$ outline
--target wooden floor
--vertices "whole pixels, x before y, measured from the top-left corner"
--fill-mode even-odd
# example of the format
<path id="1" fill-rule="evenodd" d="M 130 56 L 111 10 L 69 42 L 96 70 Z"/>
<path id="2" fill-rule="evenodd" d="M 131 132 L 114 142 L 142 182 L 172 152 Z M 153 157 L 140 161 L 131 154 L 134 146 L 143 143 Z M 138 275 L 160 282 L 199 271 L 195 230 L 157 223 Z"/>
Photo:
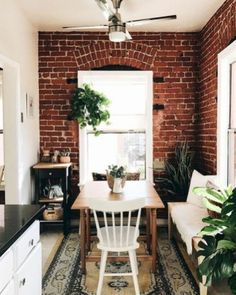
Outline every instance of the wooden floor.
<path id="1" fill-rule="evenodd" d="M 48 227 L 44 227 L 44 228 L 40 235 L 40 238 L 42 246 L 42 261 L 43 277 L 46 272 L 56 253 L 58 248 L 59 247 L 64 236 L 62 227 L 58 227 L 52 226 L 51 227 L 47 226 Z"/>

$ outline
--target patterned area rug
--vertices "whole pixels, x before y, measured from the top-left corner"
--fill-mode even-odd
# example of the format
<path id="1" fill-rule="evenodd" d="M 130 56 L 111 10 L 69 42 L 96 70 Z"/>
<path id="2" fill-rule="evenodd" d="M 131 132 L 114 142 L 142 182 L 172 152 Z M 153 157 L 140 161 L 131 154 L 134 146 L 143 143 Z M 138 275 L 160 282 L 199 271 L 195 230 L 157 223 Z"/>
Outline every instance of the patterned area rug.
<path id="1" fill-rule="evenodd" d="M 199 295 L 198 288 L 193 278 L 187 268 L 174 242 L 169 242 L 167 238 L 167 233 L 165 229 L 158 230 L 158 254 L 157 271 L 154 275 L 151 271 L 151 267 L 150 262 L 139 262 L 139 277 L 138 277 L 140 289 L 142 295 Z M 87 276 L 81 275 L 80 264 L 80 250 L 78 233 L 70 233 L 62 242 L 50 266 L 43 279 L 43 295 L 92 295 L 96 294 L 96 288 L 98 280 L 99 263 L 91 262 L 87 263 Z M 130 295 L 134 293 L 132 278 L 128 277 L 106 277 L 104 281 L 102 294 L 107 295 Z M 116 267 L 119 267 L 121 272 L 126 271 L 129 267 L 128 263 L 116 263 Z M 115 265 L 111 263 L 107 267 L 107 271 L 112 271 Z"/>

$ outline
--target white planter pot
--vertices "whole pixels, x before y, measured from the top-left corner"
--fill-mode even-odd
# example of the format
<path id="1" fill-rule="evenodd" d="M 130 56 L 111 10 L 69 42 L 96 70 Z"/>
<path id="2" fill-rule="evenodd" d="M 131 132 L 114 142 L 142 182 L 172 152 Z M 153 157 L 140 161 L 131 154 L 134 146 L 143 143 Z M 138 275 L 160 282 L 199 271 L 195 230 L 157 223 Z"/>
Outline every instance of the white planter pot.
<path id="1" fill-rule="evenodd" d="M 122 191 L 122 179 L 120 178 L 114 178 L 113 192 L 116 193 L 121 193 Z"/>

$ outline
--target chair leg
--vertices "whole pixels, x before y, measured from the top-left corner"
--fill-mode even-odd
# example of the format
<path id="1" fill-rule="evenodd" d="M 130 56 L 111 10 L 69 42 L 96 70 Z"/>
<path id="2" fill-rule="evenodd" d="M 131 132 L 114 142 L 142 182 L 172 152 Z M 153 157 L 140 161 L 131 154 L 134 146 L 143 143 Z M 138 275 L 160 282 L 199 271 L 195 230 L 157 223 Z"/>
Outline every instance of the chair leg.
<path id="1" fill-rule="evenodd" d="M 129 256 L 130 260 L 131 268 L 133 279 L 134 284 L 135 292 L 136 295 L 140 295 L 139 287 L 138 283 L 137 274 L 137 262 L 136 255 L 133 254 L 135 254 L 133 250 L 130 250 L 129 252 Z"/>
<path id="2" fill-rule="evenodd" d="M 106 251 L 102 251 L 101 255 L 100 270 L 99 275 L 99 279 L 96 295 L 101 295 L 101 293 L 103 282 L 104 275 L 105 271 L 107 256 L 108 252 Z"/>
<path id="3" fill-rule="evenodd" d="M 136 251 L 134 250 L 129 251 L 131 252 L 131 256 L 132 255 L 135 262 L 135 274 L 138 275 L 138 263 L 136 253 Z"/>

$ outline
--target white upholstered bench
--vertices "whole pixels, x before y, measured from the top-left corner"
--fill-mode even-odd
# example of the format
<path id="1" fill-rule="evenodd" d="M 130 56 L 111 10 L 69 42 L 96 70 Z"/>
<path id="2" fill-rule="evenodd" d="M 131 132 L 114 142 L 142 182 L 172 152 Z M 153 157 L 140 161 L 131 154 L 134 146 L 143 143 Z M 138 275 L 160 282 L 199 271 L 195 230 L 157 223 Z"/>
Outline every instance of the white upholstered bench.
<path id="1" fill-rule="evenodd" d="M 172 202 L 168 203 L 168 230 L 169 240 L 174 236 L 177 240 L 179 237 L 184 245 L 181 249 L 185 248 L 185 253 L 181 253 L 186 257 L 186 253 L 191 259 L 189 260 L 196 260 L 191 264 L 195 264 L 195 267 L 201 263 L 202 258 L 200 257 L 196 259 L 196 255 L 195 255 L 198 250 L 198 243 L 200 239 L 197 235 L 204 226 L 205 225 L 202 221 L 202 218 L 207 217 L 208 215 L 207 209 L 203 206 L 201 197 L 195 195 L 192 191 L 193 188 L 199 186 L 206 186 L 208 181 L 217 183 L 217 177 L 212 175 L 205 176 L 194 170 L 192 175 L 188 194 L 186 202 Z M 207 295 L 207 288 L 199 282 L 200 295 Z M 197 281 L 196 274 L 193 275 Z"/>

